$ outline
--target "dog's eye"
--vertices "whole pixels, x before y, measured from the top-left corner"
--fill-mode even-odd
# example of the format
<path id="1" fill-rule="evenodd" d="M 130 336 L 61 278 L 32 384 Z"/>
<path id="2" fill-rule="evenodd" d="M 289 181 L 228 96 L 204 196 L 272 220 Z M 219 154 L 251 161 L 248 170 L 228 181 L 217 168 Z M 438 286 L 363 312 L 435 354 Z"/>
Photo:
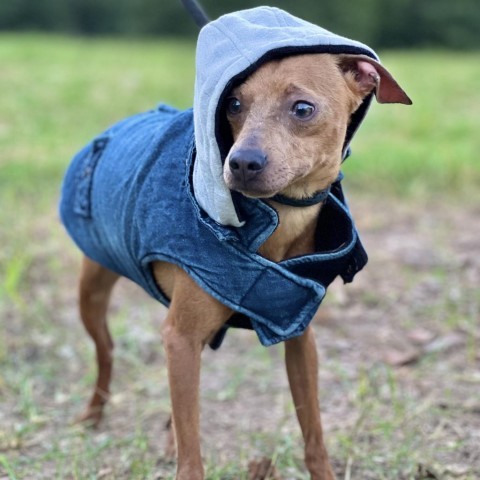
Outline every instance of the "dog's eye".
<path id="1" fill-rule="evenodd" d="M 236 98 L 232 97 L 227 100 L 227 113 L 232 114 L 230 115 L 235 115 L 241 112 L 241 105 L 240 101 Z"/>
<path id="2" fill-rule="evenodd" d="M 303 101 L 297 101 L 293 106 L 291 112 L 292 110 L 293 115 L 298 118 L 304 120 L 302 119 L 307 119 L 311 117 L 315 111 L 315 107 L 311 104 L 307 102 Z"/>

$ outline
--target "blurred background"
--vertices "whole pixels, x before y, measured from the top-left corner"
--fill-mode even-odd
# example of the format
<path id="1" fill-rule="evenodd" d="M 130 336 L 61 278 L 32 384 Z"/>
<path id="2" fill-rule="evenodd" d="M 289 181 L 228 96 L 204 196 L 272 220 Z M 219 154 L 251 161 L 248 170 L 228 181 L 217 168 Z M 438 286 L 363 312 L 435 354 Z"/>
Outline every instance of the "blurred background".
<path id="1" fill-rule="evenodd" d="M 292 13 L 339 33 L 358 39 L 376 48 L 402 48 L 423 47 L 467 49 L 477 48 L 480 44 L 480 9 L 477 0 L 458 0 L 454 2 L 447 0 L 305 0 L 298 1 L 286 0 L 272 0 L 267 4 L 286 9 Z M 0 30 L 46 31 L 82 35 L 160 36 L 165 35 L 194 36 L 195 32 L 178 0 L 45 0 L 40 2 L 33 0 L 3 1 L 0 5 Z M 257 6 L 262 3 L 254 0 L 203 0 L 202 4 L 213 18 L 227 12 Z"/>
<path id="2" fill-rule="evenodd" d="M 375 47 L 384 64 L 413 100 L 413 106 L 374 104 L 353 142 L 353 154 L 343 166 L 349 203 L 371 261 L 351 285 L 333 284 L 314 322 L 320 354 L 320 395 L 328 448 L 339 479 L 371 480 L 480 479 L 480 90 L 480 1 L 474 0 L 273 0 L 269 2 L 326 28 Z M 165 363 L 159 332 L 165 311 L 128 281 L 121 281 L 114 295 L 109 324 L 116 343 L 112 396 L 104 424 L 95 432 L 71 423 L 88 400 L 95 377 L 93 348 L 78 319 L 76 294 L 80 255 L 59 224 L 57 206 L 63 174 L 73 154 L 105 128 L 122 118 L 165 102 L 180 108 L 190 108 L 193 97 L 196 27 L 178 0 L 0 0 L 0 479 L 173 479 L 175 467 L 161 455 L 170 408 Z M 284 372 L 282 347 L 262 348 L 253 333 L 230 331 L 220 352 L 206 351 L 202 384 L 202 428 L 208 480 L 245 480 L 249 458 L 269 456 L 288 480 L 306 480 L 301 440 Z M 264 3 L 252 0 L 201 0 L 210 17 Z"/>

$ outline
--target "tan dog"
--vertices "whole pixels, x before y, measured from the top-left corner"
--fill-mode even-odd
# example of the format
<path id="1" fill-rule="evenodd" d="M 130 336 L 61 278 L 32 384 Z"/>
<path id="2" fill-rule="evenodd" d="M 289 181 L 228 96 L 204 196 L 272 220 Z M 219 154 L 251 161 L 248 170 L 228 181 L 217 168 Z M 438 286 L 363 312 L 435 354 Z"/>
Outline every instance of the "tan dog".
<path id="1" fill-rule="evenodd" d="M 410 100 L 384 68 L 369 57 L 325 54 L 309 54 L 289 57 L 267 63 L 254 72 L 245 82 L 233 90 L 227 104 L 227 117 L 232 129 L 234 142 L 224 166 L 224 179 L 229 188 L 251 197 L 268 198 L 279 192 L 288 197 L 301 198 L 325 188 L 335 180 L 340 170 L 343 144 L 350 116 L 373 90 L 379 102 L 410 104 Z M 200 359 L 202 350 L 234 312 L 206 293 L 180 267 L 156 261 L 152 266 L 157 283 L 172 301 L 162 332 L 167 357 L 172 406 L 172 413 L 178 456 L 177 480 L 200 480 L 204 478 L 199 439 L 199 389 Z M 334 476 L 324 444 L 319 408 L 317 379 L 318 371 L 314 331 L 310 325 L 303 335 L 285 342 L 287 373 L 298 418 L 305 442 L 305 459 L 307 468 L 313 480 L 333 480 Z M 98 365 L 98 377 L 93 396 L 82 419 L 98 423 L 109 394 L 113 344 L 107 327 L 106 316 L 110 293 L 119 276 L 85 257 L 80 284 L 80 311 L 85 327 L 95 342 Z M 260 254 L 275 262 L 314 251 L 314 233 L 321 204 L 302 208 L 291 207 L 269 201 L 279 214 L 279 227 L 261 247 Z"/>

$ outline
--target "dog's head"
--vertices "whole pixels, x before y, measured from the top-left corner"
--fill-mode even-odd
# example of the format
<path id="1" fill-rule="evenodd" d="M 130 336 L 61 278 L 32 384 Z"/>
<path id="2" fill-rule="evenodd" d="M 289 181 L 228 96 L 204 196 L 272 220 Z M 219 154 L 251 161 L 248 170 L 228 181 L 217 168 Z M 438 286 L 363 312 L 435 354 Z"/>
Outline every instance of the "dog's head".
<path id="1" fill-rule="evenodd" d="M 248 77 L 245 82 L 233 89 L 225 104 L 226 116 L 231 128 L 233 143 L 225 162 L 223 171 L 224 179 L 229 189 L 240 192 L 247 196 L 261 198 L 271 197 L 278 193 L 294 198 L 303 198 L 327 187 L 336 179 L 341 165 L 347 130 L 353 114 L 371 93 L 375 93 L 378 102 L 411 104 L 410 99 L 384 67 L 369 57 L 358 55 L 304 54 L 267 62 Z"/>

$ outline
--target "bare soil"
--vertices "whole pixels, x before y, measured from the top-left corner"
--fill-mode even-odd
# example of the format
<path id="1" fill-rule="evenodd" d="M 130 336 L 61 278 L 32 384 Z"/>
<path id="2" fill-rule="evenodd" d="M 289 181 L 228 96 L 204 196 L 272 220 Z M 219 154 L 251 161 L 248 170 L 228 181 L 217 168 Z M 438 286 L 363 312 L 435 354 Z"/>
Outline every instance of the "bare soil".
<path id="1" fill-rule="evenodd" d="M 414 205 L 391 200 L 380 203 L 358 193 L 349 199 L 371 261 L 350 286 L 334 283 L 314 322 L 320 358 L 320 390 L 324 427 L 331 458 L 340 479 L 480 479 L 480 241 L 480 207 L 443 204 Z M 94 376 L 92 348 L 77 319 L 75 282 L 79 256 L 63 234 L 50 234 L 58 228 L 54 213 L 34 233 L 42 245 L 34 253 L 25 280 L 27 288 L 19 302 L 3 300 L 0 305 L 5 335 L 1 343 L 0 402 L 0 478 L 171 478 L 175 466 L 161 459 L 169 410 L 166 370 L 159 332 L 165 311 L 126 280 L 120 283 L 113 298 L 111 325 L 117 345 L 113 395 L 103 424 L 94 432 L 71 423 L 88 399 Z M 230 331 L 220 351 L 204 351 L 202 389 L 202 434 L 205 456 L 211 472 L 231 472 L 211 474 L 210 478 L 239 478 L 252 457 L 272 456 L 284 478 L 308 478 L 302 465 L 301 442 L 284 372 L 282 347 L 262 348 L 252 332 Z"/>

